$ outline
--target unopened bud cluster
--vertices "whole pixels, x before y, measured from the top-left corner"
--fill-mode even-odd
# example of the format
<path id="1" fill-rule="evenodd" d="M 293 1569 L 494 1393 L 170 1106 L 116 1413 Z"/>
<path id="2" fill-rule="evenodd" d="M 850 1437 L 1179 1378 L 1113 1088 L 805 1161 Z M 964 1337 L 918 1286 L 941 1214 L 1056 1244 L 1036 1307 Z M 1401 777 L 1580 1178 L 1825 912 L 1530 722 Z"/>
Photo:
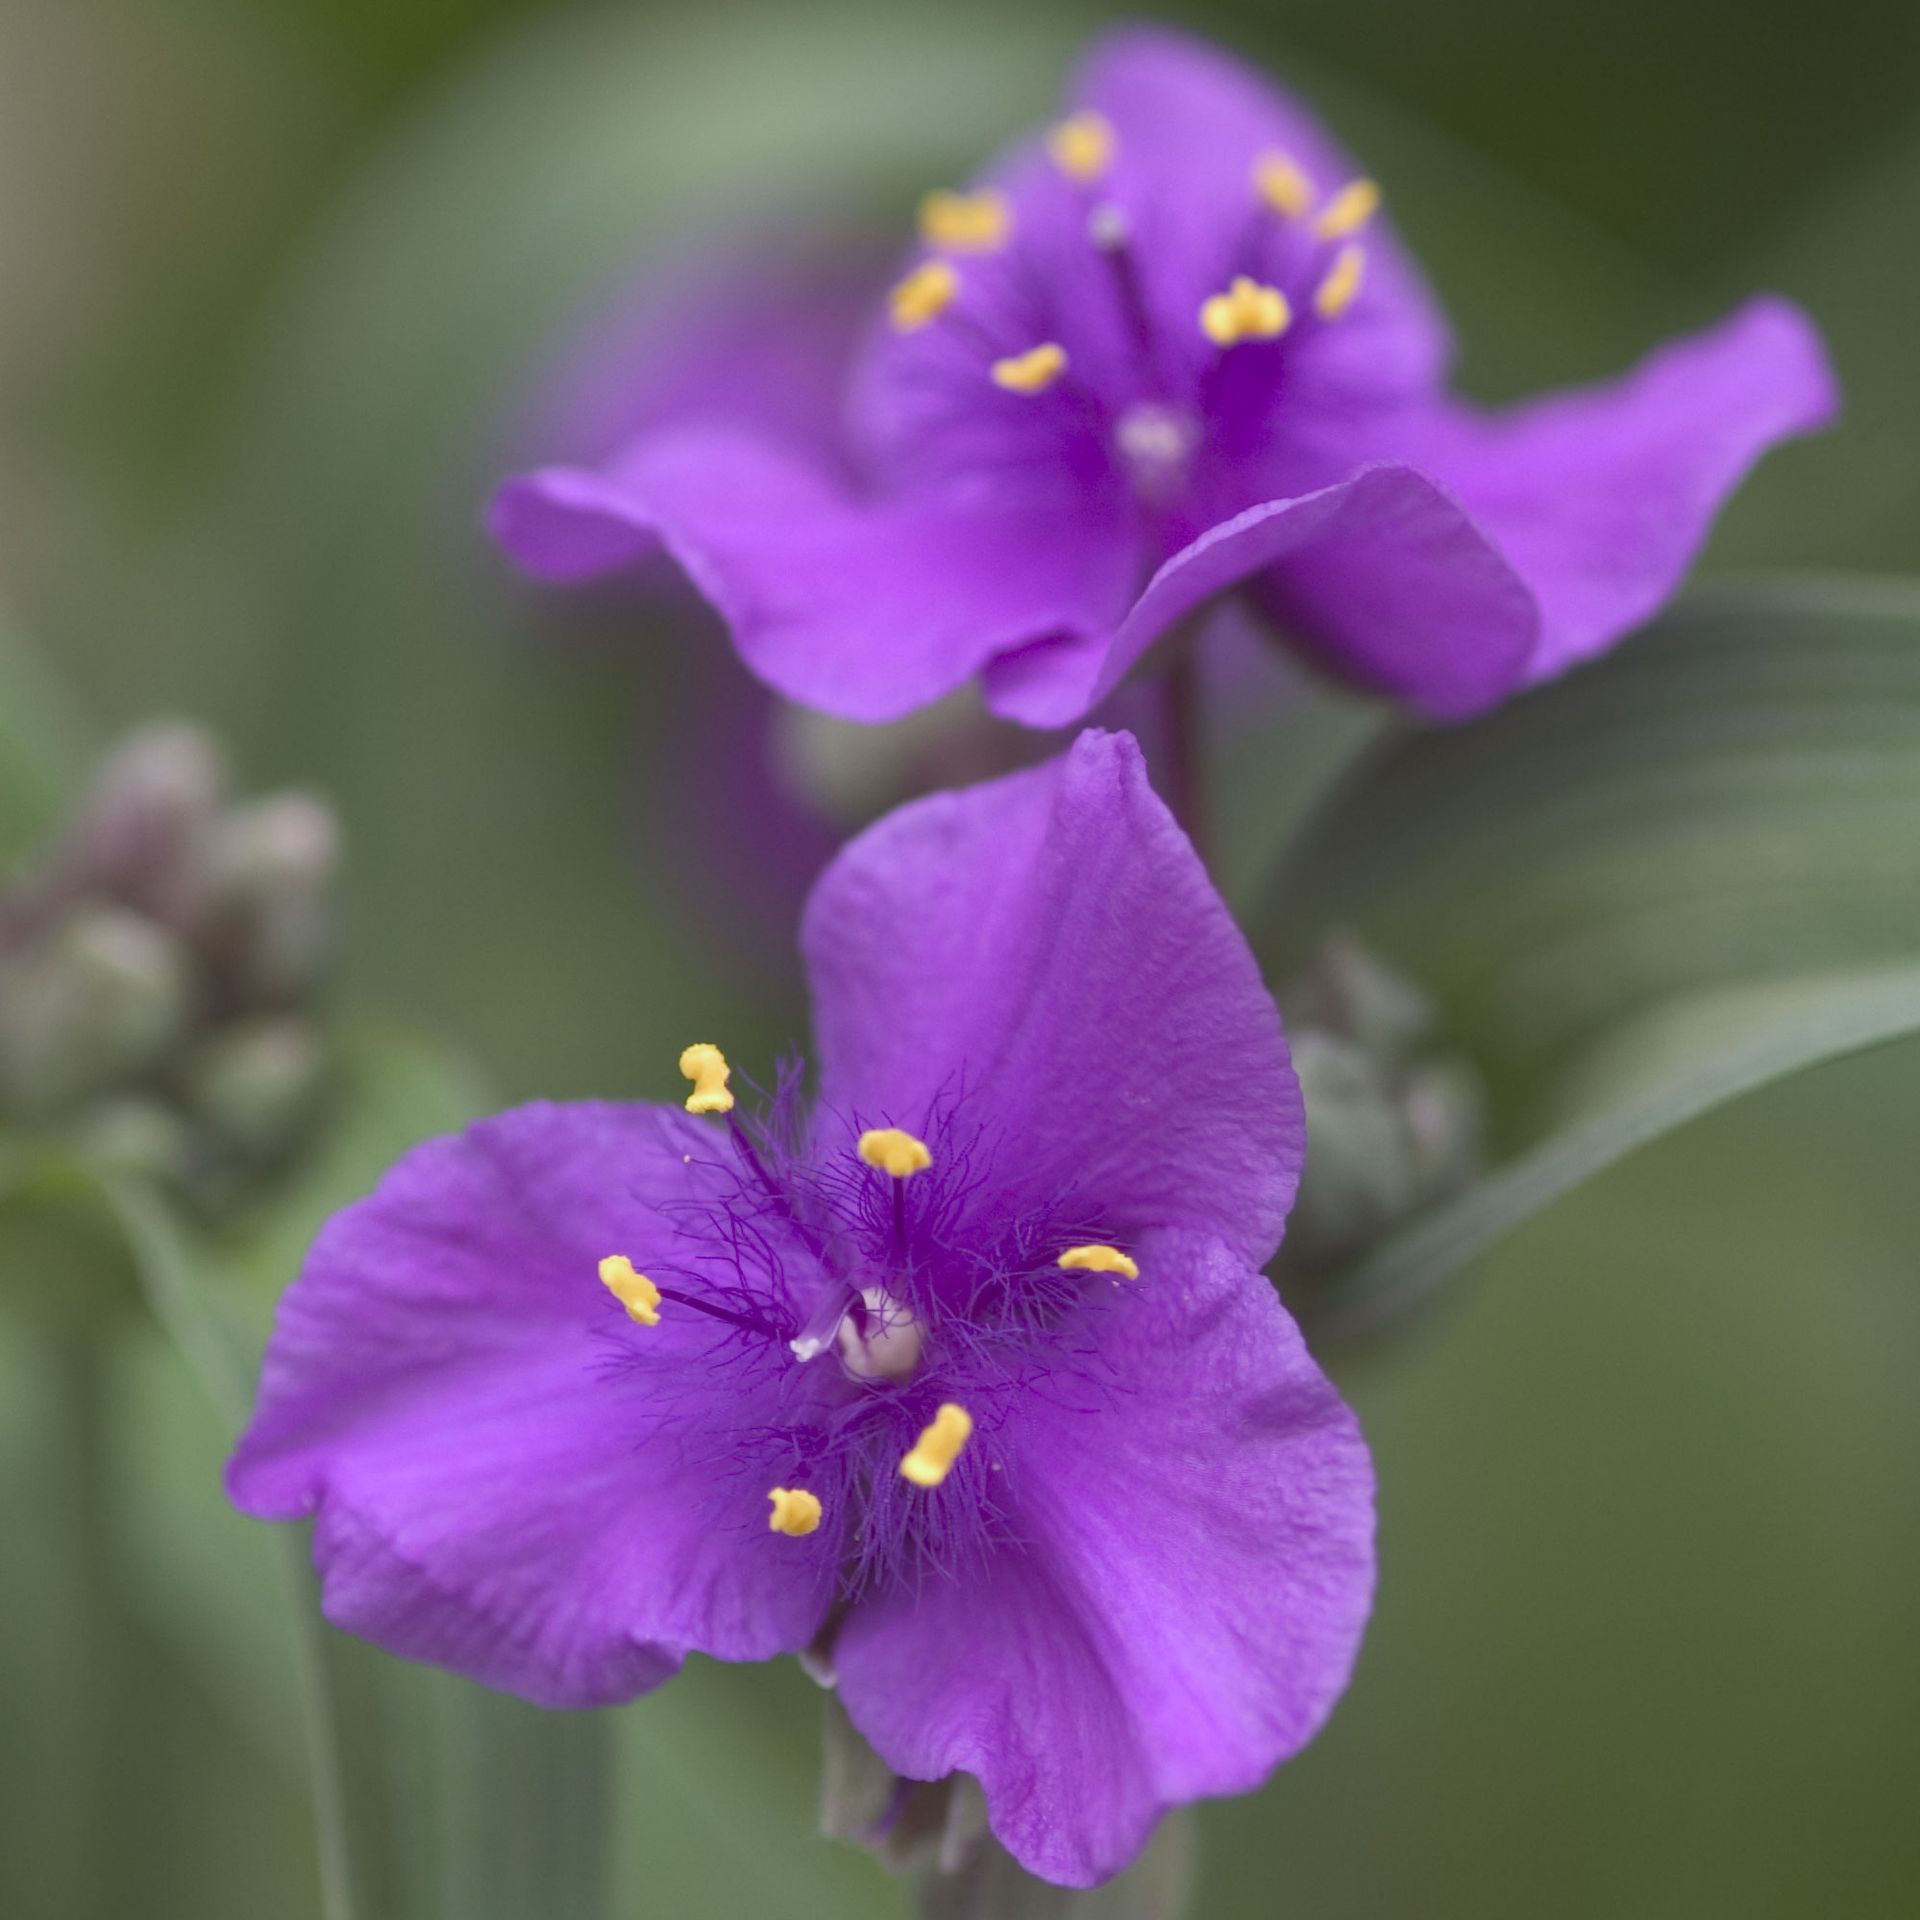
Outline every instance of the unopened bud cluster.
<path id="1" fill-rule="evenodd" d="M 1407 1218 L 1464 1188 L 1480 1168 L 1484 1102 L 1480 1078 L 1469 1062 L 1436 1046 L 1436 1017 L 1427 997 L 1348 935 L 1329 940 L 1312 970 L 1283 998 L 1295 1067 L 1301 1082 L 1309 1127 L 1306 1163 L 1283 1254 L 1288 1271 L 1305 1275 L 1324 1273 L 1359 1253 Z"/>
<path id="2" fill-rule="evenodd" d="M 322 800 L 297 792 L 233 801 L 218 748 L 199 728 L 169 723 L 140 728 L 110 751 L 57 842 L 33 867 L 0 886 L 0 1125 L 65 1138 L 87 1153 L 166 1178 L 213 1212 L 229 1206 L 290 1153 L 312 1115 L 320 1090 L 324 1058 L 314 1010 L 333 950 L 340 843 L 336 818 Z"/>

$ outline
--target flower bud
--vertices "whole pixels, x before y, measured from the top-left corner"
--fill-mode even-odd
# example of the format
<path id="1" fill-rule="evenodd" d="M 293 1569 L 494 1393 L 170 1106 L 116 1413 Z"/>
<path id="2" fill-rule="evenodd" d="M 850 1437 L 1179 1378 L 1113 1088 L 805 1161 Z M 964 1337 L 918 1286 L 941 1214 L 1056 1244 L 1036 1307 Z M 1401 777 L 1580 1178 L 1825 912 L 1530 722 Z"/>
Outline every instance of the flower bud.
<path id="1" fill-rule="evenodd" d="M 192 1011 L 187 955 L 180 942 L 161 925 L 123 908 L 90 904 L 74 907 L 41 941 L 9 956 L 0 970 L 0 1101 L 17 1114 L 37 1117 L 56 1113 L 98 1090 L 146 1072 L 159 1062 L 184 1031 Z"/>
<path id="2" fill-rule="evenodd" d="M 1312 969 L 1286 1001 L 1289 1018 L 1305 1026 L 1318 1026 L 1351 1038 L 1372 1058 L 1384 1064 L 1404 1064 L 1428 1039 L 1436 1026 L 1432 1002 L 1413 983 L 1387 966 L 1348 932 L 1328 937 Z"/>
<path id="3" fill-rule="evenodd" d="M 158 722 L 136 729 L 111 749 L 93 777 L 76 819 L 54 859 L 58 882 L 69 892 L 105 895 L 173 928 L 184 928 L 204 901 L 211 881 L 210 855 L 227 776 L 219 750 L 206 731 L 184 722 Z"/>
<path id="4" fill-rule="evenodd" d="M 311 1116 L 323 1077 L 323 1052 L 309 1024 L 294 1017 L 262 1017 L 231 1025 L 204 1043 L 188 1062 L 181 1076 L 186 1108 L 231 1155 L 255 1165 L 273 1160 L 290 1145 Z"/>
<path id="5" fill-rule="evenodd" d="M 1301 1266 L 1320 1269 L 1361 1248 L 1410 1210 L 1417 1188 L 1411 1141 L 1397 1092 L 1382 1067 L 1357 1043 L 1312 1027 L 1293 1036 L 1292 1051 L 1307 1114 L 1308 1153 L 1286 1239 L 1290 1257 Z"/>
<path id="6" fill-rule="evenodd" d="M 1292 1050 L 1306 1109 L 1309 1148 L 1282 1260 L 1293 1274 L 1322 1274 L 1360 1253 L 1414 1214 L 1464 1188 L 1479 1170 L 1484 1106 L 1479 1076 L 1464 1059 L 1430 1055 L 1436 1015 L 1425 995 L 1348 935 L 1330 940 L 1310 972 L 1285 999 Z"/>
<path id="7" fill-rule="evenodd" d="M 294 1004 L 310 993 L 324 973 L 335 946 L 335 893 L 342 846 L 336 816 L 324 801 L 306 793 L 288 792 L 231 810 L 220 823 L 212 853 L 212 894 L 207 931 L 210 956 L 235 1004 L 246 1008 Z"/>

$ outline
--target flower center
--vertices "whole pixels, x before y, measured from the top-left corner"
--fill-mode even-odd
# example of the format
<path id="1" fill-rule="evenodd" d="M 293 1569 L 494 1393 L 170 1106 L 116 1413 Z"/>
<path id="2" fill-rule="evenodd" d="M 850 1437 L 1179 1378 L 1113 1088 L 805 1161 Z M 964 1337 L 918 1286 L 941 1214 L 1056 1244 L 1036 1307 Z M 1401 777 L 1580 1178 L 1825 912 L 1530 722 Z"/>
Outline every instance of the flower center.
<path id="1" fill-rule="evenodd" d="M 1081 1317 L 1103 1311 L 1103 1296 L 1142 1277 L 1132 1254 L 1098 1239 L 1099 1219 L 1071 1213 L 1072 1194 L 1055 1195 L 1040 1213 L 981 1204 L 991 1190 L 992 1144 L 957 1123 L 952 1102 L 935 1101 L 925 1139 L 894 1126 L 872 1128 L 825 1152 L 798 1110 L 799 1067 L 783 1071 L 769 1116 L 737 1113 L 725 1054 L 705 1042 L 683 1054 L 687 1110 L 714 1120 L 722 1157 L 686 1153 L 688 1196 L 659 1203 L 671 1223 L 654 1247 L 608 1252 L 598 1263 L 599 1280 L 623 1317 L 619 1343 L 635 1364 L 660 1366 L 663 1419 L 676 1438 L 690 1378 L 702 1398 L 718 1380 L 738 1381 L 738 1424 L 706 1434 L 716 1480 L 736 1471 L 762 1473 L 767 1530 L 796 1543 L 820 1534 L 843 1557 L 839 1575 L 848 1591 L 911 1577 L 916 1568 L 954 1566 L 996 1526 L 1010 1419 L 1035 1383 L 1072 1376 L 1098 1392 L 1101 1371 L 1087 1356 Z"/>
<path id="2" fill-rule="evenodd" d="M 1161 504 L 1177 498 L 1185 489 L 1191 461 L 1202 437 L 1201 422 L 1193 412 L 1162 401 L 1138 401 L 1121 412 L 1113 428 L 1114 444 L 1138 494 L 1151 503 Z"/>
<path id="3" fill-rule="evenodd" d="M 901 1382 L 911 1378 L 919 1364 L 924 1344 L 922 1326 L 910 1307 L 880 1287 L 864 1288 L 839 1323 L 837 1339 L 842 1362 L 850 1373 L 862 1380 Z"/>

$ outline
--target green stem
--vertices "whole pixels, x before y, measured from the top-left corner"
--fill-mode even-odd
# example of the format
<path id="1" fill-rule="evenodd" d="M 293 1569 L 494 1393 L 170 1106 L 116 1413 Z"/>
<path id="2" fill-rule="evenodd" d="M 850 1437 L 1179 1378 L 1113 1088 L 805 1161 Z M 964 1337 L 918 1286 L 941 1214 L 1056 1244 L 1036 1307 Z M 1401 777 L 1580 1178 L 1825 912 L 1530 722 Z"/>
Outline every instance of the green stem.
<path id="1" fill-rule="evenodd" d="M 1211 822 L 1205 748 L 1205 720 L 1197 652 L 1191 644 L 1180 646 L 1162 679 L 1161 698 L 1168 804 L 1192 841 L 1203 863 L 1211 866 Z"/>

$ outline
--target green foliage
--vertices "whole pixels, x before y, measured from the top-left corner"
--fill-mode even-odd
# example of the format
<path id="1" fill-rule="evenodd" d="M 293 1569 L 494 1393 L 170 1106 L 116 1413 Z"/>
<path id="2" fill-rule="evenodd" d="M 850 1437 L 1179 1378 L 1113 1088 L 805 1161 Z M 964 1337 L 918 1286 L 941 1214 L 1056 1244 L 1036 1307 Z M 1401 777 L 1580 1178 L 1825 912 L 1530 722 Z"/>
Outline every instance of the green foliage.
<path id="1" fill-rule="evenodd" d="M 1920 1029 L 1920 588 L 1809 579 L 1698 593 L 1622 652 L 1473 726 L 1397 735 L 1368 756 L 1309 822 L 1256 921 L 1276 979 L 1297 970 L 1321 930 L 1348 926 L 1435 997 L 1455 1043 L 1493 1085 L 1497 1166 L 1478 1186 L 1360 1258 L 1329 1283 L 1331 1314 L 1369 1320 L 1437 1286 L 1514 1225 L 1628 1151 L 1725 1100 L 1799 1068 Z"/>

